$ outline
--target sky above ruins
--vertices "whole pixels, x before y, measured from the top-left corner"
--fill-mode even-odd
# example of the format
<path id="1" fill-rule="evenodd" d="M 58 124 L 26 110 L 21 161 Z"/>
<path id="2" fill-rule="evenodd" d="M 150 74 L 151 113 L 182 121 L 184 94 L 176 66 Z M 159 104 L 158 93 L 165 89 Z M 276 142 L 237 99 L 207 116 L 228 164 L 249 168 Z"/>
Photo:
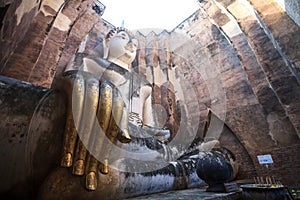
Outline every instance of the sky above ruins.
<path id="1" fill-rule="evenodd" d="M 193 14 L 197 10 L 199 9 L 198 0 L 100 0 L 106 7 L 105 11 L 102 17 L 107 21 L 116 26 L 121 26 L 123 22 L 125 27 L 131 30 L 142 29 L 163 29 L 172 30 L 183 21 Z"/>

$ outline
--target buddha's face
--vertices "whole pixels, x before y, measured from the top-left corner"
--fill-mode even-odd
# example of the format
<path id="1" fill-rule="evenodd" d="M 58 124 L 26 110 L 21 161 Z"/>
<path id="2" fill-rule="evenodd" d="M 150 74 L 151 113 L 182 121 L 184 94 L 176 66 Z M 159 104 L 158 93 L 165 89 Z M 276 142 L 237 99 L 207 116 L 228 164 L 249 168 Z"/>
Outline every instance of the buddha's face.
<path id="1" fill-rule="evenodd" d="M 137 49 L 138 47 L 138 43 L 137 39 L 133 38 L 125 31 L 120 31 L 117 33 L 108 41 L 107 46 L 109 52 L 108 55 L 108 60 L 109 60 L 116 63 L 120 62 L 129 65 L 132 63 L 135 58 Z"/>

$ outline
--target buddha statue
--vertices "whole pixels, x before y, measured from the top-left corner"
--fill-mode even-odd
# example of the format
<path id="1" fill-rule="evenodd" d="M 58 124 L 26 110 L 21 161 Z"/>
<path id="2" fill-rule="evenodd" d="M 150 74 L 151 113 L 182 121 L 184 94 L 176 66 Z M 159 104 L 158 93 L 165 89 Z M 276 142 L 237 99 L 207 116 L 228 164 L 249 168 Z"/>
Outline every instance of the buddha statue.
<path id="1" fill-rule="evenodd" d="M 130 88 L 131 64 L 135 58 L 138 46 L 138 42 L 130 31 L 123 28 L 115 28 L 110 31 L 103 41 L 103 58 L 93 55 L 87 55 L 82 58 L 81 64 L 77 66 L 72 63 L 68 65 L 64 73 L 66 80 L 64 84 L 68 94 L 68 114 L 66 125 L 61 163 L 61 167 L 73 167 L 72 174 L 81 176 L 85 174 L 86 178 L 86 189 L 91 190 L 95 190 L 97 186 L 97 178 L 98 168 L 101 173 L 106 174 L 109 172 L 108 162 L 111 150 L 118 139 L 121 143 L 128 143 L 131 139 L 128 130 L 128 119 L 130 92 Z M 141 88 L 141 106 L 145 103 L 151 92 L 151 88 L 148 84 Z M 106 136 L 110 142 L 103 142 Z"/>

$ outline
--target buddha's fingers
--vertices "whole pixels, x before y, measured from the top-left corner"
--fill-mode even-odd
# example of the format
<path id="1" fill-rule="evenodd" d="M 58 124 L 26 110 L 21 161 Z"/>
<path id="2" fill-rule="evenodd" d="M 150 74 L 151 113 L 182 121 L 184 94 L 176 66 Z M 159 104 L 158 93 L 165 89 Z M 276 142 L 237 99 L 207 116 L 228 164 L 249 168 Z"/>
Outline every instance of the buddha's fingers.
<path id="1" fill-rule="evenodd" d="M 99 94 L 99 81 L 93 77 L 89 77 L 85 85 L 85 97 L 83 110 L 81 119 L 79 123 L 78 132 L 79 137 L 80 141 L 78 139 L 74 161 L 73 172 L 76 175 L 82 175 L 84 174 L 84 170 L 86 157 L 87 149 L 90 150 L 92 146 L 92 141 L 91 143 L 90 138 L 92 138 L 92 132 L 96 117 L 98 104 Z"/>
<path id="2" fill-rule="evenodd" d="M 114 144 L 116 143 L 119 131 L 120 131 L 120 123 L 122 118 L 124 106 L 124 103 L 122 98 L 120 94 L 116 88 L 114 88 L 113 93 L 113 100 L 112 113 L 110 119 L 108 130 L 106 131 L 106 135 L 109 140 L 106 144 L 103 145 L 103 149 L 104 163 L 103 163 L 101 168 L 100 169 L 101 173 L 107 174 L 108 172 L 108 161 L 110 157 L 110 154 Z"/>
<path id="3" fill-rule="evenodd" d="M 88 154 L 87 162 L 86 179 L 86 189 L 88 190 L 92 190 L 92 191 L 96 190 L 98 183 L 97 175 L 99 162 L 98 161 L 95 157 L 90 154 Z"/>
<path id="4" fill-rule="evenodd" d="M 129 122 L 129 115 L 127 110 L 125 109 L 123 109 L 122 120 L 121 118 L 120 126 L 120 130 L 118 134 L 118 140 L 122 143 L 129 143 L 131 141 L 131 137 L 130 137 L 128 124 Z"/>
<path id="5" fill-rule="evenodd" d="M 89 154 L 88 159 L 86 173 L 86 189 L 91 190 L 96 190 L 98 182 L 97 177 L 98 166 L 99 164 L 103 167 L 104 165 L 95 158 L 101 159 L 103 156 L 103 152 L 101 152 L 103 147 L 103 143 L 106 137 L 105 134 L 109 126 L 112 109 L 113 99 L 113 90 L 111 85 L 105 81 L 102 81 L 100 88 L 100 92 L 98 108 L 97 112 L 98 124 L 97 121 L 94 125 L 94 131 L 93 129 L 94 136 L 93 140 L 94 142 L 91 151 L 93 155 Z M 108 173 L 108 169 L 103 171 Z"/>
<path id="6" fill-rule="evenodd" d="M 97 112 L 98 124 L 96 123 L 94 127 L 95 128 L 94 133 L 94 141 L 91 152 L 95 157 L 99 159 L 103 157 L 103 155 L 102 148 L 106 133 L 107 133 L 110 121 L 112 111 L 113 101 L 113 89 L 111 85 L 104 81 L 101 84 L 100 88 L 100 92 L 98 108 Z"/>
<path id="7" fill-rule="evenodd" d="M 85 163 L 87 151 L 84 145 L 81 140 L 78 140 L 76 147 L 74 160 L 73 169 L 72 173 L 75 175 L 84 175 L 85 165 Z"/>
<path id="8" fill-rule="evenodd" d="M 66 167 L 71 167 L 73 162 L 74 151 L 77 137 L 77 132 L 76 127 L 79 123 L 81 116 L 84 98 L 84 88 L 85 88 L 83 75 L 77 74 L 72 74 L 71 76 L 67 77 L 66 76 L 67 81 L 65 82 L 68 95 L 68 107 L 66 125 L 64 136 L 63 146 L 63 150 L 61 162 L 61 166 Z"/>

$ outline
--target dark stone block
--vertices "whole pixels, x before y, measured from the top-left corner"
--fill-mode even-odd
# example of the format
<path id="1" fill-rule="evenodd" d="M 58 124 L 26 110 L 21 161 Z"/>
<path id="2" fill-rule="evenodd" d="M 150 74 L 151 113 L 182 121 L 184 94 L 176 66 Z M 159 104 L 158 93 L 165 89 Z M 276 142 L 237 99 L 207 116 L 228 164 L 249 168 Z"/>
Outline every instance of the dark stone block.
<path id="1" fill-rule="evenodd" d="M 56 91 L 34 85 L 24 82 L 2 76 L 0 76 L 0 118 L 2 119 L 0 122 L 0 163 L 1 178 L 0 187 L 0 198 L 5 197 L 24 199 L 33 199 L 37 194 L 39 187 L 51 170 L 57 166 L 62 146 L 62 138 L 65 122 L 65 102 L 61 95 Z"/>

